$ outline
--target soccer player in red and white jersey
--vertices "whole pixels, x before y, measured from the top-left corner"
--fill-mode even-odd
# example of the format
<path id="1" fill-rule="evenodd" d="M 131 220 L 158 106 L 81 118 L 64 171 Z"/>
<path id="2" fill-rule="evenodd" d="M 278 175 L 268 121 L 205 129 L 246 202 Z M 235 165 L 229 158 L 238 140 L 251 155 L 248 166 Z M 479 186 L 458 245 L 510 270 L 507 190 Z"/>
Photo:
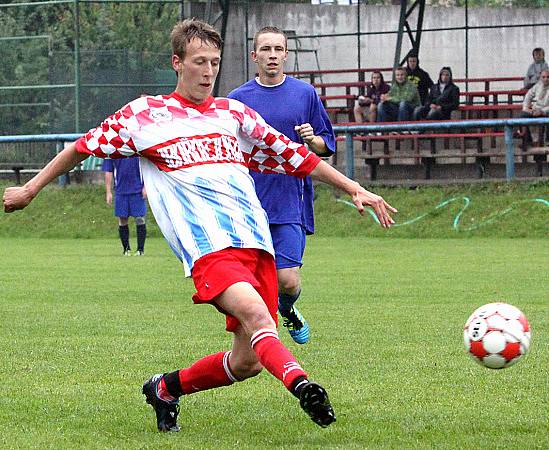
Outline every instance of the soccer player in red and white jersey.
<path id="1" fill-rule="evenodd" d="M 301 145 L 293 142 L 269 126 L 257 113 L 235 100 L 210 97 L 219 68 L 221 43 L 220 35 L 206 23 L 193 19 L 179 22 L 172 31 L 172 66 L 179 76 L 175 92 L 168 96 L 142 97 L 131 102 L 56 156 L 40 173 L 22 187 L 6 188 L 3 198 L 4 210 L 10 212 L 25 208 L 45 185 L 75 166 L 91 154 L 104 158 L 141 157 L 143 177 L 152 211 L 169 245 L 182 262 L 187 274 L 192 276 L 197 291 L 193 297 L 194 303 L 210 303 L 226 315 L 227 330 L 234 333 L 232 349 L 206 356 L 187 368 L 153 376 L 143 384 L 143 392 L 156 413 L 159 431 L 180 431 L 177 422 L 179 397 L 208 389 L 229 385 L 257 375 L 264 368 L 281 381 L 287 389 L 299 399 L 301 407 L 319 426 L 326 427 L 336 419 L 326 392 L 319 384 L 312 382 L 291 353 L 279 340 L 277 332 L 277 279 L 273 249 L 266 216 L 259 203 L 248 170 L 285 173 L 301 177 L 308 175 L 341 189 L 349 194 L 361 214 L 367 205 L 373 208 L 382 226 L 389 227 L 393 222 L 389 212 L 397 212 L 379 196 L 366 190 L 340 173 Z"/>

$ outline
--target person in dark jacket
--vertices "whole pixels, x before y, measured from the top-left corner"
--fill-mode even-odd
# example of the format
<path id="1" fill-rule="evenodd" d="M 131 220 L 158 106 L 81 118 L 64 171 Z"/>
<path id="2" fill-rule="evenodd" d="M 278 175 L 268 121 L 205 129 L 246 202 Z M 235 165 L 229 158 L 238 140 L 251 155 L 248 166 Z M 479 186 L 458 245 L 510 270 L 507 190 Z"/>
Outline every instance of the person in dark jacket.
<path id="1" fill-rule="evenodd" d="M 381 95 L 388 93 L 390 88 L 388 84 L 384 80 L 382 73 L 379 71 L 373 71 L 371 77 L 371 83 L 367 88 L 366 96 L 359 96 L 354 109 L 355 119 L 356 122 L 364 122 L 366 110 L 368 110 L 368 120 L 371 122 L 376 122 L 377 116 L 377 107 L 381 99 Z"/>
<path id="2" fill-rule="evenodd" d="M 432 86 L 428 95 L 423 105 L 415 109 L 414 114 L 414 120 L 447 120 L 451 118 L 451 112 L 459 107 L 460 93 L 459 87 L 452 82 L 452 72 L 450 67 L 444 67 L 440 70 L 438 82 Z"/>
<path id="3" fill-rule="evenodd" d="M 419 67 L 419 61 L 417 53 L 413 52 L 406 57 L 407 65 L 406 69 L 407 75 L 408 80 L 410 81 L 417 87 L 420 97 L 421 104 L 424 104 L 428 94 L 430 87 L 434 84 L 429 74 L 424 70 Z"/>

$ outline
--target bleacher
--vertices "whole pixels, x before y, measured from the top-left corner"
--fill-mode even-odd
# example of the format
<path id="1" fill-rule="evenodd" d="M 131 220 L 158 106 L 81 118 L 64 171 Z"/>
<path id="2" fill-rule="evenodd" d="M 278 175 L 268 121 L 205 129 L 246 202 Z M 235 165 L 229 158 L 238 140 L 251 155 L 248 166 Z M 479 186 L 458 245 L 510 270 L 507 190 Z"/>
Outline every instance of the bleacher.
<path id="1" fill-rule="evenodd" d="M 38 173 L 55 155 L 58 149 L 55 142 L 18 142 L 14 143 L 0 143 L 0 177 L 6 177 L 11 178 L 18 186 L 24 181 Z M 83 161 L 69 173 L 74 176 L 76 180 L 82 180 L 84 173 L 88 174 L 92 172 L 100 172 L 103 159 L 92 156 Z"/>
<path id="2" fill-rule="evenodd" d="M 505 160 L 504 130 L 485 126 L 459 132 L 435 131 L 423 132 L 354 134 L 353 139 L 355 143 L 355 155 L 359 153 L 363 162 L 369 169 L 369 179 L 376 180 L 380 166 L 420 166 L 425 179 L 431 178 L 434 166 L 443 164 L 466 165 L 474 164 L 477 169 L 477 176 L 484 177 L 490 164 L 503 164 Z M 515 118 L 520 115 L 523 100 L 527 90 L 523 89 L 521 77 L 485 77 L 468 79 L 458 78 L 452 80 L 460 87 L 461 105 L 452 115 L 452 120 L 473 120 Z M 370 82 L 365 79 L 367 73 L 377 70 L 382 72 L 386 81 L 390 83 L 392 68 L 373 69 L 318 71 L 290 73 L 311 83 L 316 89 L 334 125 L 355 125 L 353 109 L 358 96 L 364 93 Z M 543 127 L 532 127 L 535 142 L 527 142 L 525 137 L 517 141 L 516 162 L 532 164 L 536 176 L 542 176 L 547 169 L 547 157 L 549 149 L 545 144 Z M 337 141 L 342 142 L 345 137 L 339 136 Z M 324 75 L 322 79 L 327 82 L 320 82 L 320 74 Z"/>

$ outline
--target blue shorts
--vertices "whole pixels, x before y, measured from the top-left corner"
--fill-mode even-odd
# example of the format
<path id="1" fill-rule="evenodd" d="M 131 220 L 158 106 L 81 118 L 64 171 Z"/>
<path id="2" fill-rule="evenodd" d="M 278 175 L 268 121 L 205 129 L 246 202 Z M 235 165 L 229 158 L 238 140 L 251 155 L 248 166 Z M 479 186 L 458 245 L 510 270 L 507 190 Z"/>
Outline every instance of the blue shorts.
<path id="1" fill-rule="evenodd" d="M 270 229 L 275 252 L 275 261 L 277 270 L 285 268 L 301 267 L 306 241 L 306 233 L 304 227 L 298 224 L 271 224 Z"/>
<path id="2" fill-rule="evenodd" d="M 147 210 L 146 203 L 141 193 L 136 194 L 115 194 L 114 205 L 115 203 L 114 214 L 117 217 L 138 217 L 145 216 Z"/>

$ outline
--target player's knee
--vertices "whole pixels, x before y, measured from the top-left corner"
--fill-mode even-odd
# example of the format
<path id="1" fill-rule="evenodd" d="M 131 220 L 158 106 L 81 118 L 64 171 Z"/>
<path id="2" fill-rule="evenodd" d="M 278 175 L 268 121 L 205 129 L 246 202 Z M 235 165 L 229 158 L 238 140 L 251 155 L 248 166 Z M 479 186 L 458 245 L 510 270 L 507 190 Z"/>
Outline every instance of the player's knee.
<path id="1" fill-rule="evenodd" d="M 263 328 L 276 328 L 274 321 L 270 315 L 268 309 L 264 303 L 252 303 L 247 309 L 245 315 L 241 319 L 245 328 L 251 333 Z"/>
<path id="2" fill-rule="evenodd" d="M 145 217 L 141 216 L 137 216 L 139 217 L 135 217 L 135 221 L 136 225 L 143 225 L 147 222 L 145 222 Z"/>
<path id="3" fill-rule="evenodd" d="M 299 274 L 291 273 L 284 277 L 279 279 L 278 288 L 279 286 L 279 292 L 285 294 L 294 295 L 301 290 L 301 286 Z"/>

